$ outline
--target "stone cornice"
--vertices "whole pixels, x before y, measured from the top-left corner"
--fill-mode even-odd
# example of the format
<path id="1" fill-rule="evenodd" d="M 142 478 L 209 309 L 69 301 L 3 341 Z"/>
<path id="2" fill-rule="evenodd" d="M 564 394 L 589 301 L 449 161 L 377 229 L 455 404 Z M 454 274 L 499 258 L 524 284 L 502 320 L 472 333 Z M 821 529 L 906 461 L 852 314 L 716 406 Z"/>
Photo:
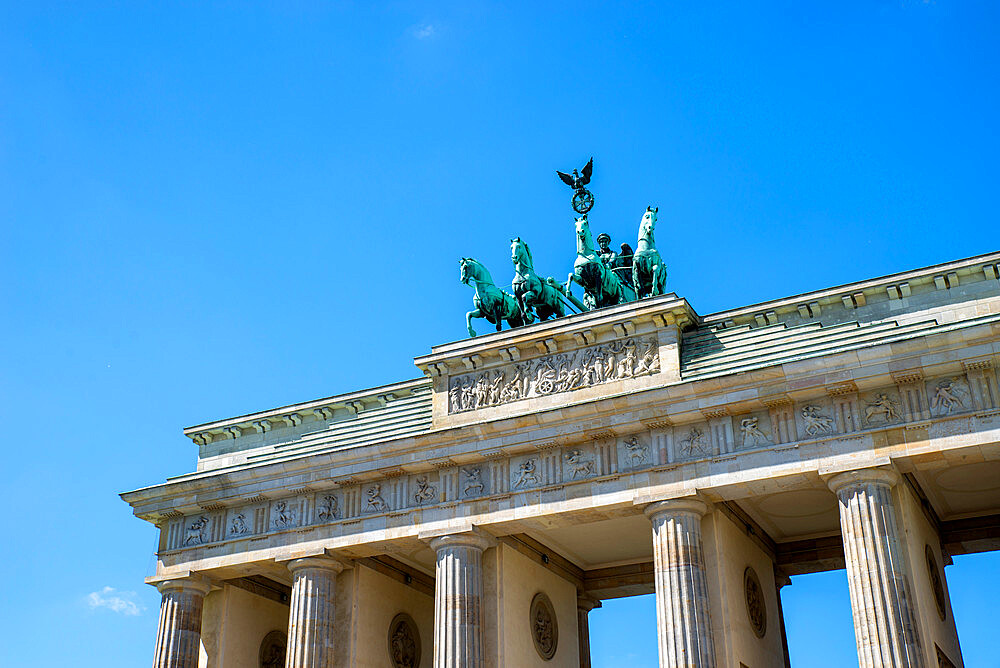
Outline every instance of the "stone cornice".
<path id="1" fill-rule="evenodd" d="M 693 381 L 606 396 L 539 411 L 535 414 L 428 431 L 419 435 L 346 450 L 305 453 L 281 460 L 178 477 L 166 483 L 122 494 L 140 516 L 150 519 L 163 518 L 177 506 L 196 508 L 221 501 L 230 506 L 256 494 L 271 498 L 270 492 L 308 486 L 316 490 L 335 487 L 323 482 L 342 478 L 357 482 L 385 477 L 379 472 L 392 471 L 398 475 L 434 470 L 434 461 L 458 466 L 495 459 L 497 452 L 512 453 L 532 451 L 557 439 L 549 432 L 559 433 L 559 444 L 571 445 L 569 434 L 578 433 L 580 442 L 588 440 L 582 422 L 605 424 L 601 429 L 621 436 L 659 426 L 694 424 L 706 420 L 702 406 L 710 405 L 714 411 L 727 404 L 730 416 L 765 408 L 762 386 L 772 395 L 777 387 L 776 378 L 783 378 L 789 400 L 804 401 L 827 396 L 829 387 L 845 384 L 862 391 L 895 385 L 887 363 L 894 355 L 890 346 L 868 348 L 863 361 L 854 353 L 832 353 L 821 372 L 813 365 L 786 364 L 728 378 L 723 385 L 716 379 Z M 993 360 L 1000 331 L 990 325 L 978 325 L 968 331 L 968 338 L 983 342 L 975 345 L 947 334 L 926 336 L 906 368 L 918 368 L 922 356 L 935 361 L 923 370 L 926 378 L 962 372 L 964 359 Z M 536 425 L 546 425 L 543 434 L 524 427 L 526 418 Z M 634 408 L 622 403 L 625 397 Z"/>
<path id="2" fill-rule="evenodd" d="M 876 295 L 885 296 L 888 289 L 908 284 L 905 288 L 892 294 L 899 298 L 907 295 L 911 287 L 922 284 L 934 284 L 938 278 L 954 274 L 960 277 L 974 275 L 978 278 L 996 278 L 1000 261 L 1000 251 L 866 280 L 841 285 L 709 314 L 702 317 L 701 322 L 706 325 L 718 325 L 731 321 L 737 324 L 745 323 L 770 324 L 782 315 L 798 312 L 804 307 L 809 315 L 814 317 L 819 314 L 809 312 L 813 304 L 819 305 L 820 312 L 824 306 L 840 307 L 850 301 L 853 306 L 863 306 L 866 298 Z M 994 275 L 990 276 L 990 266 Z"/>
<path id="3" fill-rule="evenodd" d="M 200 445 L 208 442 L 220 435 L 230 438 L 239 438 L 242 432 L 265 432 L 278 425 L 298 426 L 305 418 L 331 419 L 338 409 L 346 409 L 349 413 L 357 414 L 369 407 L 383 406 L 394 399 L 408 395 L 415 390 L 429 389 L 430 383 L 425 377 L 296 404 L 192 426 L 184 429 L 184 434 Z"/>
<path id="4" fill-rule="evenodd" d="M 685 300 L 672 293 L 640 301 L 536 323 L 531 326 L 498 332 L 433 347 L 431 354 L 415 358 L 414 362 L 429 378 L 485 368 L 516 360 L 523 356 L 555 353 L 567 348 L 572 349 L 591 344 L 596 341 L 598 332 L 605 331 L 616 337 L 632 336 L 644 324 L 648 330 L 673 325 L 683 327 L 689 324 L 697 324 L 701 319 Z"/>

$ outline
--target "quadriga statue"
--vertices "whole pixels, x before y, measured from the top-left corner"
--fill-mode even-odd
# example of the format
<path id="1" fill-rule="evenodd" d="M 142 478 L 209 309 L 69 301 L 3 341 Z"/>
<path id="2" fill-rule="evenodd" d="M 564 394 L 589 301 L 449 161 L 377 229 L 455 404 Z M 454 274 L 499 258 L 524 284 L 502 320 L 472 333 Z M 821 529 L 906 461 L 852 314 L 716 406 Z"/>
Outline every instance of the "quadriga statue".
<path id="1" fill-rule="evenodd" d="M 471 258 L 462 258 L 460 262 L 461 282 L 475 288 L 474 304 L 475 310 L 467 312 L 467 323 L 469 335 L 475 337 L 476 333 L 472 326 L 472 318 L 484 318 L 500 331 L 502 327 L 502 322 L 506 320 L 510 327 L 518 327 L 525 324 L 521 311 L 514 297 L 496 286 L 488 270 L 481 263 Z"/>
<path id="2" fill-rule="evenodd" d="M 633 283 L 639 299 L 649 296 L 663 295 L 667 271 L 661 257 L 655 247 L 654 232 L 657 220 L 658 207 L 654 208 L 648 206 L 641 220 L 638 234 L 637 249 L 634 254 L 632 267 Z"/>
<path id="3" fill-rule="evenodd" d="M 562 288 L 552 277 L 542 278 L 535 273 L 531 252 L 526 242 L 519 238 L 511 239 L 511 258 L 516 272 L 512 282 L 513 292 L 526 324 L 530 324 L 536 317 L 541 320 L 546 320 L 551 317 L 562 317 L 565 313 Z"/>
<path id="4" fill-rule="evenodd" d="M 619 278 L 611 268 L 607 267 L 594 248 L 588 217 L 584 215 L 577 218 L 575 222 L 577 249 L 577 257 L 574 263 L 574 272 L 569 275 L 563 291 L 569 298 L 572 283 L 578 283 L 584 290 L 583 305 L 589 310 L 635 301 L 636 295 L 632 288 Z"/>

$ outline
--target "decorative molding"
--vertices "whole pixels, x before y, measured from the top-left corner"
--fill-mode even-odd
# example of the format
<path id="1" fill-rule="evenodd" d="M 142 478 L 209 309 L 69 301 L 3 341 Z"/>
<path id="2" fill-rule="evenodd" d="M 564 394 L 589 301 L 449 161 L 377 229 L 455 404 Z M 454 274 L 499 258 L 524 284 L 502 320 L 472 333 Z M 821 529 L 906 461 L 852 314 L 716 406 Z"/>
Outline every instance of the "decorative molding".
<path id="1" fill-rule="evenodd" d="M 920 382 L 924 379 L 924 375 L 922 369 L 915 369 L 906 371 L 892 372 L 891 375 L 892 379 L 897 385 L 901 385 Z"/>
<path id="2" fill-rule="evenodd" d="M 990 427 L 999 410 L 983 411 L 973 399 L 970 377 L 983 372 L 974 368 L 969 376 L 932 377 L 908 389 L 927 393 L 923 406 L 931 415 L 925 419 L 912 409 L 904 411 L 895 385 L 844 399 L 817 397 L 797 403 L 781 401 L 777 410 L 781 417 L 797 420 L 800 437 L 776 445 L 773 410 L 770 423 L 761 413 L 731 416 L 732 407 L 717 406 L 702 412 L 716 415 L 712 420 L 674 425 L 665 416 L 642 422 L 650 431 L 620 435 L 607 428 L 578 431 L 574 436 L 501 448 L 480 453 L 482 464 L 460 463 L 449 457 L 409 464 L 410 473 L 398 465 L 322 481 L 330 490 L 302 484 L 283 490 L 281 498 L 259 493 L 223 500 L 203 499 L 195 514 L 185 516 L 179 511 L 159 511 L 157 524 L 168 534 L 164 550 L 215 548 L 224 541 L 260 540 L 271 534 L 292 531 L 308 531 L 337 522 L 341 527 L 355 526 L 367 516 L 389 513 L 400 517 L 425 508 L 447 509 L 471 499 L 501 500 L 579 484 L 610 485 L 619 479 L 638 473 L 670 471 L 694 462 L 727 463 L 765 448 L 775 453 L 798 450 L 804 442 L 837 441 L 863 438 L 863 433 L 888 427 L 927 428 L 930 438 L 948 437 Z M 854 416 L 844 421 L 842 414 L 849 403 Z M 829 387 L 856 390 L 852 383 Z M 972 416 L 983 416 L 977 423 Z"/>
<path id="3" fill-rule="evenodd" d="M 855 394 L 859 392 L 859 389 L 854 381 L 846 381 L 826 386 L 827 395 L 831 397 L 838 397 L 850 394 Z"/>

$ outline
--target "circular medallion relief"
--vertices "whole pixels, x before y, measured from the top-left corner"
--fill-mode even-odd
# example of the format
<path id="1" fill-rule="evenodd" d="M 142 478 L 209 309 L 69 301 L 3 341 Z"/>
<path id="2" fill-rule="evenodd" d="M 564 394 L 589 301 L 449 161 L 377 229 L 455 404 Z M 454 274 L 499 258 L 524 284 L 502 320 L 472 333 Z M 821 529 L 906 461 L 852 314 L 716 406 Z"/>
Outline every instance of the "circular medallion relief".
<path id="1" fill-rule="evenodd" d="M 405 613 L 399 613 L 394 617 L 389 626 L 388 637 L 388 647 L 391 664 L 394 668 L 418 668 L 420 661 L 420 640 L 417 626 L 411 617 Z"/>
<path id="2" fill-rule="evenodd" d="M 259 662 L 260 668 L 284 668 L 285 664 L 287 641 L 287 637 L 286 633 L 280 630 L 273 630 L 266 635 L 261 644 L 259 654 Z"/>
<path id="3" fill-rule="evenodd" d="M 930 581 L 939 617 L 943 622 L 946 618 L 946 608 L 943 584 L 940 571 L 937 564 L 931 547 L 928 544 L 925 548 L 925 557 Z"/>
<path id="4" fill-rule="evenodd" d="M 551 660 L 556 652 L 558 640 L 558 627 L 555 612 L 550 600 L 544 593 L 539 592 L 534 597 L 531 603 L 529 620 L 533 641 L 538 654 L 545 660 Z"/>
<path id="5" fill-rule="evenodd" d="M 759 638 L 763 638 L 766 632 L 767 612 L 763 592 L 758 576 L 752 567 L 746 567 L 744 575 L 745 595 L 747 612 L 751 627 L 755 635 Z"/>

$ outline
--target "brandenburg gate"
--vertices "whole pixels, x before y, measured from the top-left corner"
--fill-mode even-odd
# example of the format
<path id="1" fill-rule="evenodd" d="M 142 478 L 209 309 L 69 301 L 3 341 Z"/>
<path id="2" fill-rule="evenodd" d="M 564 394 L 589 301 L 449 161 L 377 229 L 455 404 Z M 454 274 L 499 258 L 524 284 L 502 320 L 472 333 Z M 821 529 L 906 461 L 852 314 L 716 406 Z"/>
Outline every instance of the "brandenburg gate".
<path id="1" fill-rule="evenodd" d="M 247 666 L 441 668 L 590 666 L 588 613 L 606 599 L 655 592 L 660 667 L 772 668 L 789 665 L 780 594 L 790 576 L 839 569 L 847 571 L 859 663 L 862 668 L 963 666 L 944 568 L 955 555 L 1000 547 L 1000 267 L 995 253 L 702 316 L 684 298 L 655 289 L 609 306 L 593 291 L 580 312 L 546 319 L 525 315 L 520 326 L 434 347 L 416 361 L 417 379 L 203 424 L 184 430 L 198 448 L 197 470 L 122 496 L 137 516 L 159 527 L 156 573 L 147 580 L 163 594 L 153 666 L 243 668 Z M 477 308 L 484 318 L 490 312 L 485 285 L 463 261 L 463 278 L 477 289 Z"/>

